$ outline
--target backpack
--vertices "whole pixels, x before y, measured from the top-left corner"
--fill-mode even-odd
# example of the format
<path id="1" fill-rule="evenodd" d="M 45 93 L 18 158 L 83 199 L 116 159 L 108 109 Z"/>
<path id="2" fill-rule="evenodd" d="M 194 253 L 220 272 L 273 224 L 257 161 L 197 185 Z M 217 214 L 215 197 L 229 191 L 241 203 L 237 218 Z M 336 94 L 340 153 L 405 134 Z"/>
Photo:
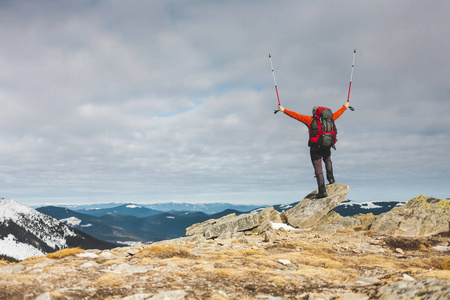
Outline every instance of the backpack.
<path id="1" fill-rule="evenodd" d="M 320 148 L 323 147 L 333 147 L 335 150 L 335 144 L 337 141 L 336 137 L 337 133 L 337 129 L 334 122 L 333 115 L 332 111 L 328 108 L 324 107 L 318 107 L 313 116 L 313 120 L 310 127 L 310 138 L 307 146 Z"/>

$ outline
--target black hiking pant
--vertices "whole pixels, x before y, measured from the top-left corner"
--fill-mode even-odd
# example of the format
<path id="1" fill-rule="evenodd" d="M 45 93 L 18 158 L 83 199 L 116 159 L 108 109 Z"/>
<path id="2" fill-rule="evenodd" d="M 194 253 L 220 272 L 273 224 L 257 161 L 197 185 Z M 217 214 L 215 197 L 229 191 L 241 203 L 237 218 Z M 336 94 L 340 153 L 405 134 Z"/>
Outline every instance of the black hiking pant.
<path id="1" fill-rule="evenodd" d="M 328 178 L 333 178 L 333 171 L 331 157 L 331 148 L 327 147 L 319 148 L 315 147 L 311 147 L 310 152 L 311 160 L 314 168 L 315 176 L 317 181 L 318 187 L 325 186 L 322 165 L 322 159 L 324 161 L 327 177 Z"/>

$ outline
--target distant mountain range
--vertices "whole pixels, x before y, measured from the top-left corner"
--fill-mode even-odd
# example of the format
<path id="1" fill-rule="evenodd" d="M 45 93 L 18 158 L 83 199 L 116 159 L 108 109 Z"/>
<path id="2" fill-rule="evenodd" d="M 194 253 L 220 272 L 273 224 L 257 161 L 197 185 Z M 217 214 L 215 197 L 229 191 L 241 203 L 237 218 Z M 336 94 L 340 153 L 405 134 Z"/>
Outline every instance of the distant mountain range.
<path id="1" fill-rule="evenodd" d="M 244 212 L 251 211 L 263 207 L 260 205 L 238 205 L 227 203 L 186 203 L 169 202 L 165 203 L 144 204 L 130 203 L 104 203 L 75 205 L 69 204 L 58 204 L 53 206 L 55 206 L 67 208 L 73 211 L 76 211 L 97 216 L 101 216 L 105 214 L 111 214 L 115 215 L 120 214 L 127 214 L 136 215 L 136 211 L 141 210 L 142 217 L 153 215 L 163 212 L 179 211 L 196 212 L 203 212 L 207 214 L 216 214 L 228 209 Z M 151 211 L 145 212 L 145 209 L 150 209 Z M 41 206 L 33 206 L 33 208 L 38 208 Z M 131 213 L 134 209 L 135 213 Z"/>
<path id="2" fill-rule="evenodd" d="M 52 217 L 41 213 L 27 206 L 18 203 L 12 200 L 2 198 L 0 201 L 0 256 L 9 257 L 20 260 L 32 256 L 37 256 L 69 247 L 80 247 L 86 249 L 96 248 L 97 249 L 105 249 L 117 247 L 117 244 L 110 243 L 99 240 L 81 231 L 72 228 Z"/>
<path id="3" fill-rule="evenodd" d="M 240 214 L 241 212 L 234 210 L 228 210 L 215 214 L 209 215 L 202 212 L 185 212 L 187 211 L 162 212 L 158 214 L 144 217 L 136 217 L 148 213 L 148 208 L 136 207 L 131 210 L 124 210 L 130 213 L 134 213 L 134 215 L 121 215 L 107 212 L 117 212 L 122 210 L 124 206 L 120 206 L 117 210 L 114 208 L 102 210 L 105 214 L 101 216 L 97 216 L 86 214 L 60 207 L 50 206 L 46 206 L 36 209 L 40 212 L 53 217 L 70 226 L 102 240 L 127 244 L 131 242 L 151 242 L 180 237 L 185 235 L 185 229 L 193 224 L 203 222 L 209 219 L 215 219 L 233 213 Z"/>

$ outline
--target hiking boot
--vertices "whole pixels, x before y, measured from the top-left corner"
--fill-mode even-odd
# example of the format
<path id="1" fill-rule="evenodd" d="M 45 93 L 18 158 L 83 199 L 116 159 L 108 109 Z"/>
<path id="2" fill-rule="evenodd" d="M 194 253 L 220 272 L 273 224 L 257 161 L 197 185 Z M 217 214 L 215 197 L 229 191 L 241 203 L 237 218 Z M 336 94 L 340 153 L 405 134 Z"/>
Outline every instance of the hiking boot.
<path id="1" fill-rule="evenodd" d="M 335 183 L 335 181 L 333 173 L 328 173 L 327 175 L 327 179 L 330 185 L 331 184 Z"/>
<path id="2" fill-rule="evenodd" d="M 322 198 L 324 198 L 328 196 L 326 192 L 326 190 L 325 186 L 319 186 L 318 193 L 316 196 L 317 199 Z"/>

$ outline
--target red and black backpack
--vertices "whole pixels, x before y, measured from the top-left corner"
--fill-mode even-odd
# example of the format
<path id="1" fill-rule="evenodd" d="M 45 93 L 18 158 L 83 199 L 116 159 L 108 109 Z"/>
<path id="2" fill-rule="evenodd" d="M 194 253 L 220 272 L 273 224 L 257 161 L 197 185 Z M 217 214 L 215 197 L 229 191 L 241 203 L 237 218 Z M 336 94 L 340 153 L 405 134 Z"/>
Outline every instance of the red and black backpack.
<path id="1" fill-rule="evenodd" d="M 313 115 L 313 120 L 310 127 L 310 136 L 308 144 L 311 147 L 331 147 L 335 148 L 336 139 L 337 131 L 333 117 L 333 113 L 329 108 L 323 107 L 318 107 Z"/>

